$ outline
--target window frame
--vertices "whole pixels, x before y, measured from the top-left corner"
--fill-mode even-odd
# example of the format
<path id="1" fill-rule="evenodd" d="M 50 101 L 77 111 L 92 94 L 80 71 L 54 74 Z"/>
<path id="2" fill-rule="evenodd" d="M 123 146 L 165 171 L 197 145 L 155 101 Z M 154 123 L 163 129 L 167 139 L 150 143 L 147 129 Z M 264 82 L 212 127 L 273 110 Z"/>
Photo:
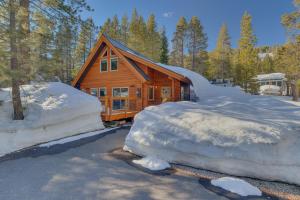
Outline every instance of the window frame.
<path id="1" fill-rule="evenodd" d="M 106 87 L 100 87 L 98 93 L 99 91 L 98 95 L 101 99 L 101 97 L 106 97 L 107 95 L 107 91 Z M 105 96 L 101 96 L 101 91 L 100 93 L 101 89 L 104 89 L 105 91 Z"/>
<path id="2" fill-rule="evenodd" d="M 106 72 L 108 72 L 108 59 L 106 58 L 102 58 L 100 61 L 100 71 L 101 73 Z M 102 68 L 102 61 L 106 61 L 106 66 L 107 64 L 106 68 L 106 71 L 103 71 Z"/>
<path id="3" fill-rule="evenodd" d="M 154 101 L 155 97 L 154 94 L 155 96 L 155 90 L 154 86 L 148 86 L 148 100 L 150 101 Z M 150 90 L 152 87 L 152 98 L 150 98 Z"/>
<path id="4" fill-rule="evenodd" d="M 89 94 L 95 97 L 98 97 L 98 89 L 96 88 L 90 88 L 90 90 Z M 92 94 L 92 90 L 95 90 L 96 91 L 96 95 L 94 95 Z"/>
<path id="5" fill-rule="evenodd" d="M 114 58 L 110 58 L 110 71 L 114 71 L 118 71 L 118 67 L 119 61 L 118 57 L 112 57 Z M 116 69 L 114 70 L 112 68 L 112 61 L 115 60 L 116 60 L 117 64 Z"/>
<path id="6" fill-rule="evenodd" d="M 121 93 L 121 89 L 127 89 L 128 93 L 128 96 L 126 96 L 129 97 L 129 87 L 112 87 L 112 97 L 123 97 L 121 96 L 114 96 L 114 92 L 113 94 L 114 89 L 120 89 L 120 93 Z M 125 98 L 126 98 L 126 97 L 125 97 Z"/>
<path id="7" fill-rule="evenodd" d="M 113 87 L 112 90 L 112 97 L 121 98 L 119 99 L 113 99 L 112 104 L 112 110 L 126 110 L 126 108 L 121 108 L 121 106 L 120 109 L 114 109 L 113 102 L 115 101 L 119 101 L 120 103 L 120 107 L 122 104 L 121 101 L 125 101 L 125 107 L 126 105 L 126 99 L 123 98 L 129 98 L 129 87 Z M 114 96 L 114 89 L 120 89 L 120 95 L 121 96 Z M 123 89 L 127 89 L 127 93 L 128 95 L 126 97 L 122 96 L 121 95 L 122 92 L 121 91 Z"/>
<path id="8" fill-rule="evenodd" d="M 114 54 L 116 53 L 112 54 L 113 50 L 111 48 L 110 50 L 110 56 L 112 57 L 116 57 L 118 55 Z"/>

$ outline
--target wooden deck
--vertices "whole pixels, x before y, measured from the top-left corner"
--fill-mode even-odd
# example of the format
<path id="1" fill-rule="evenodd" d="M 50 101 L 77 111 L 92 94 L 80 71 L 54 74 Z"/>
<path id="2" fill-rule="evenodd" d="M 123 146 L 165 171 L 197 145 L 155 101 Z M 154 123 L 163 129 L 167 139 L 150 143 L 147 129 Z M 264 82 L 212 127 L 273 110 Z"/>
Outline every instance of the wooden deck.
<path id="1" fill-rule="evenodd" d="M 142 110 L 142 106 L 139 104 L 137 99 L 136 98 L 122 97 L 103 97 L 99 99 L 101 100 L 102 108 L 101 117 L 103 121 L 113 121 L 122 119 L 133 118 L 136 114 Z M 122 101 L 124 103 L 121 109 L 117 109 L 117 110 L 113 108 L 113 102 L 114 100 L 118 101 Z"/>
<path id="2" fill-rule="evenodd" d="M 117 111 L 119 112 L 110 113 L 112 114 L 101 113 L 101 117 L 103 121 L 114 121 L 122 119 L 132 118 L 140 111 Z"/>

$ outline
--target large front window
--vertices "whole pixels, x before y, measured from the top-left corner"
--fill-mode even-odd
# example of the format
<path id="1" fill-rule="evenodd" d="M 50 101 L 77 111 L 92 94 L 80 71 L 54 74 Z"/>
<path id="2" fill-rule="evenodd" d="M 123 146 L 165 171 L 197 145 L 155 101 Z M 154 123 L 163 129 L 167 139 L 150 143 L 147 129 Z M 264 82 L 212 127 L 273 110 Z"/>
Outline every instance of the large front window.
<path id="1" fill-rule="evenodd" d="M 129 96 L 129 89 L 127 88 L 113 88 L 113 95 L 114 99 L 113 100 L 113 104 L 112 109 L 115 110 L 121 110 L 126 109 L 127 105 L 127 99 L 124 99 L 125 96 L 125 98 Z M 120 97 L 120 99 L 116 98 L 119 97 Z"/>

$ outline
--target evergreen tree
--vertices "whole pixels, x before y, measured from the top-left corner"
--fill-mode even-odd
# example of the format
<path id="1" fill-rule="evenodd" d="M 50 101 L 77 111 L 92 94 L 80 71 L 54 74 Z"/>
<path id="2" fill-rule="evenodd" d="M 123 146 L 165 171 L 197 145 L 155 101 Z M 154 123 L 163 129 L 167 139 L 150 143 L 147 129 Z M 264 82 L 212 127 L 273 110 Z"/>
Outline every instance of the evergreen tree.
<path id="1" fill-rule="evenodd" d="M 102 27 L 101 25 L 100 31 L 98 37 L 100 37 L 102 33 L 105 33 L 109 35 L 110 36 L 112 35 L 111 31 L 112 23 L 110 18 L 108 18 L 103 25 Z"/>
<path id="2" fill-rule="evenodd" d="M 251 80 L 257 73 L 257 64 L 258 56 L 257 58 L 258 53 L 255 47 L 256 42 L 256 38 L 253 32 L 252 25 L 252 17 L 246 12 L 245 12 L 242 18 L 241 23 L 241 36 L 239 40 L 238 47 L 235 57 L 235 80 L 236 84 L 237 84 L 244 88 L 247 93 L 249 91 L 255 93 L 255 88 L 257 87 L 251 88 L 248 87 L 251 85 Z"/>
<path id="3" fill-rule="evenodd" d="M 231 78 L 231 58 L 232 52 L 230 38 L 226 24 L 223 24 L 220 30 L 218 38 L 216 47 L 209 57 L 210 59 L 210 74 L 211 72 L 210 77 L 213 78 L 223 79 L 226 78 Z"/>
<path id="4" fill-rule="evenodd" d="M 165 28 L 164 27 L 161 33 L 161 40 L 160 55 L 160 63 L 167 64 L 168 64 L 169 57 L 168 40 L 166 34 Z"/>
<path id="5" fill-rule="evenodd" d="M 128 44 L 129 32 L 129 23 L 127 15 L 125 15 L 122 17 L 120 35 L 121 35 L 120 40 L 126 45 Z"/>
<path id="6" fill-rule="evenodd" d="M 146 56 L 155 61 L 159 61 L 160 57 L 160 53 L 161 52 L 157 51 L 160 47 L 161 45 L 161 41 L 159 32 L 157 30 L 157 25 L 155 20 L 155 16 L 152 14 L 151 14 L 147 22 L 147 29 L 146 48 Z"/>
<path id="7" fill-rule="evenodd" d="M 120 40 L 121 36 L 120 38 L 121 33 L 119 21 L 117 15 L 115 15 L 112 20 L 110 29 L 111 29 L 110 33 L 110 37 L 114 38 L 112 39 Z"/>
<path id="8" fill-rule="evenodd" d="M 132 14 L 130 23 L 129 28 L 129 33 L 128 46 L 129 46 L 134 49 L 135 49 L 140 45 L 139 34 L 139 16 L 136 9 L 134 9 Z"/>
<path id="9" fill-rule="evenodd" d="M 87 56 L 89 52 L 88 45 L 90 42 L 89 36 L 91 31 L 91 27 L 88 24 L 88 22 L 83 22 L 81 25 L 79 36 L 76 47 L 75 54 L 76 59 L 77 57 L 76 67 L 80 67 L 86 60 Z"/>
<path id="10" fill-rule="evenodd" d="M 178 22 L 176 26 L 176 30 L 173 37 L 172 42 L 171 61 L 170 59 L 171 64 L 179 66 L 184 66 L 184 54 L 186 39 L 186 34 L 187 28 L 188 26 L 185 18 L 183 17 L 181 17 Z"/>
<path id="11" fill-rule="evenodd" d="M 193 16 L 190 21 L 189 26 L 188 24 L 187 38 L 188 54 L 189 52 L 190 61 L 188 65 L 188 68 L 192 69 L 192 70 L 203 74 L 205 71 L 207 67 L 207 54 L 206 50 L 207 46 L 207 37 L 203 30 L 203 26 L 201 24 L 199 20 L 196 16 Z"/>
<path id="12" fill-rule="evenodd" d="M 18 60 L 17 55 L 18 54 L 17 49 L 17 39 L 16 18 L 17 8 L 16 1 L 14 0 L 9 0 L 9 18 L 10 48 L 10 67 L 12 75 L 11 77 L 12 95 L 13 111 L 14 109 L 13 115 L 13 119 L 16 120 L 23 120 L 24 116 L 23 113 L 23 109 L 20 94 L 20 82 L 18 78 L 20 71 L 18 64 Z"/>
<path id="13" fill-rule="evenodd" d="M 281 22 L 284 26 L 288 32 L 289 40 L 282 50 L 281 54 L 281 58 L 280 62 L 283 69 L 283 71 L 287 76 L 290 84 L 292 88 L 293 99 L 294 101 L 298 101 L 299 95 L 299 91 L 298 84 L 300 81 L 300 0 L 294 0 L 294 4 L 296 9 L 294 12 L 289 13 L 282 16 Z"/>

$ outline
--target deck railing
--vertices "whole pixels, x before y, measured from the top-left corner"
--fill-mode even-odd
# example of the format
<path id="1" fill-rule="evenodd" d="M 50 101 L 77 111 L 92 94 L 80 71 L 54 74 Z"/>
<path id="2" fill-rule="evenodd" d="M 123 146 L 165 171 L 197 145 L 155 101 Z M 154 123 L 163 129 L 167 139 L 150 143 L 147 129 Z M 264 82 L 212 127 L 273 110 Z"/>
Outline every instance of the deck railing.
<path id="1" fill-rule="evenodd" d="M 102 114 L 111 115 L 115 113 L 125 112 L 140 111 L 141 109 L 139 105 L 138 106 L 137 98 L 129 97 L 110 97 L 106 96 L 108 97 L 101 97 L 99 98 L 102 106 Z"/>

